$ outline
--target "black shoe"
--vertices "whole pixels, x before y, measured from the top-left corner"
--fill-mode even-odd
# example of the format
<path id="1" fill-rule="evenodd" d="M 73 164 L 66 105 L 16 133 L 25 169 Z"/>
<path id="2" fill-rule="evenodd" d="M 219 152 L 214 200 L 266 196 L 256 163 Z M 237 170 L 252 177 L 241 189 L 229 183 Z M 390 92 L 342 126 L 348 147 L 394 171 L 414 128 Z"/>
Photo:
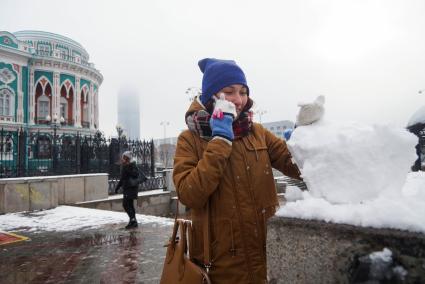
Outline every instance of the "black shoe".
<path id="1" fill-rule="evenodd" d="M 125 228 L 126 229 L 137 228 L 138 226 L 138 224 L 136 220 L 132 220 L 132 222 L 131 220 Z"/>

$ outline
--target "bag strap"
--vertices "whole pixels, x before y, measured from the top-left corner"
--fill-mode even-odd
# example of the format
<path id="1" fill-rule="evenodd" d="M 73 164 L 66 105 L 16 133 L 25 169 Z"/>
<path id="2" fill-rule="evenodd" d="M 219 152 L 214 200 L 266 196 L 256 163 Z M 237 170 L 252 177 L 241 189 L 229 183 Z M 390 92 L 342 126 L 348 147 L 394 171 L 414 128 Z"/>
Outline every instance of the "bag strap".
<path id="1" fill-rule="evenodd" d="M 206 270 L 207 273 L 209 273 L 209 269 L 212 267 L 210 252 L 210 217 L 209 213 L 210 205 L 210 199 L 208 199 L 204 211 L 204 219 L 203 217 L 204 222 L 203 229 L 204 249 L 204 266 Z"/>
<path id="2" fill-rule="evenodd" d="M 208 200 L 204 210 L 204 218 L 203 218 L 205 221 L 203 225 L 203 229 L 204 249 L 204 265 L 207 270 L 211 267 L 210 246 L 210 233 L 209 229 L 210 227 L 209 223 L 210 223 L 209 209 L 210 205 L 210 201 Z M 174 239 L 175 239 L 177 228 L 176 224 L 178 223 L 180 219 L 178 219 L 179 209 L 179 199 L 177 199 L 177 205 L 176 207 L 177 211 L 175 215 L 175 222 L 174 220 L 175 226 L 174 224 L 175 229 L 173 233 Z M 189 240 L 190 242 L 192 238 L 190 236 Z M 189 228 L 191 229 L 191 225 Z"/>

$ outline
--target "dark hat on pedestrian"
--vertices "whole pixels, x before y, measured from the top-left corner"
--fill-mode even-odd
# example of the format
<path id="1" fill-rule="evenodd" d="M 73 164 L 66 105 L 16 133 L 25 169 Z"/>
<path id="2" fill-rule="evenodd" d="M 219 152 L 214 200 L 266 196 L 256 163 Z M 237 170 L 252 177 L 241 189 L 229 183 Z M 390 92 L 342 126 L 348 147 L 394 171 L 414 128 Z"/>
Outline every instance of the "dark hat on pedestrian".
<path id="1" fill-rule="evenodd" d="M 203 73 L 202 86 L 202 93 L 200 99 L 204 106 L 212 97 L 222 89 L 228 86 L 235 84 L 240 84 L 245 86 L 248 90 L 249 95 L 249 90 L 245 75 L 241 68 L 237 65 L 235 61 L 231 60 L 225 60 L 210 58 L 206 58 L 199 61 L 198 65 L 200 69 Z"/>

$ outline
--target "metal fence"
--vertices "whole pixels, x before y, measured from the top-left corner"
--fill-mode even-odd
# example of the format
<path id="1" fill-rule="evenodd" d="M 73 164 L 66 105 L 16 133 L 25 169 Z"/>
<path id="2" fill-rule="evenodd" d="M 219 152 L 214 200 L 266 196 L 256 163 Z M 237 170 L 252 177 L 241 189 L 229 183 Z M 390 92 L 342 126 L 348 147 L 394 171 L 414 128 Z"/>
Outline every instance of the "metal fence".
<path id="1" fill-rule="evenodd" d="M 96 173 L 108 173 L 111 180 L 117 180 L 120 175 L 120 159 L 123 151 L 131 151 L 139 169 L 150 179 L 142 185 L 141 189 L 165 188 L 165 183 L 162 174 L 157 175 L 155 171 L 154 148 L 153 141 L 130 140 L 118 138 L 111 138 L 107 139 L 99 132 L 91 136 L 61 133 L 58 136 L 56 127 L 52 133 L 32 132 L 21 129 L 18 131 L 0 130 L 0 178 L 57 175 Z"/>
<path id="2" fill-rule="evenodd" d="M 138 191 L 144 191 L 157 189 L 161 189 L 166 190 L 166 185 L 165 178 L 162 173 L 158 173 L 160 174 L 154 177 L 148 177 L 148 180 L 143 183 L 139 184 Z M 109 180 L 109 184 L 108 193 L 111 195 L 115 193 L 115 188 L 119 180 L 119 179 L 115 178 Z"/>

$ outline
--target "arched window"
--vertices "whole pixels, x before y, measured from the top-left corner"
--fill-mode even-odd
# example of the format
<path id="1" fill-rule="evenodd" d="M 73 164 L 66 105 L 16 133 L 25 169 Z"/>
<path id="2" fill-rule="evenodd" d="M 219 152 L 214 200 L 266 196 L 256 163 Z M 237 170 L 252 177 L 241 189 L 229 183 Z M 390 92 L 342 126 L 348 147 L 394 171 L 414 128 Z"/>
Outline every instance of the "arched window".
<path id="1" fill-rule="evenodd" d="M 47 119 L 46 118 L 47 116 L 51 116 L 52 106 L 52 97 L 51 99 L 52 90 L 51 86 L 49 82 L 45 82 L 44 88 L 42 85 L 42 82 L 39 82 L 36 87 L 35 98 L 35 112 L 36 120 L 38 124 L 43 124 L 48 123 Z"/>
<path id="2" fill-rule="evenodd" d="M 89 119 L 88 114 L 88 104 L 86 101 L 83 105 L 83 110 L 82 110 L 83 112 L 84 122 L 88 122 Z"/>
<path id="3" fill-rule="evenodd" d="M 68 80 L 62 85 L 60 93 L 61 96 L 60 101 L 60 116 L 64 118 L 64 122 L 69 125 L 74 125 L 73 116 L 74 93 L 72 85 L 71 87 L 70 85 L 68 91 L 65 84 L 71 85 L 70 84 Z"/>
<path id="4" fill-rule="evenodd" d="M 89 107 L 89 95 L 83 89 L 81 92 L 80 98 L 80 102 L 81 120 L 81 125 L 86 128 L 89 128 L 89 119 L 88 115 Z"/>
<path id="5" fill-rule="evenodd" d="M 62 85 L 61 90 L 60 92 L 61 96 L 66 98 L 68 95 L 68 93 L 66 89 L 65 85 Z"/>
<path id="6" fill-rule="evenodd" d="M 61 119 L 63 117 L 67 123 L 68 113 L 68 102 L 66 98 L 62 96 L 61 95 L 60 102 L 60 115 Z"/>
<path id="7" fill-rule="evenodd" d="M 67 97 L 68 105 L 68 110 L 67 114 L 68 116 L 67 123 L 71 125 L 73 125 L 74 124 L 73 115 L 74 96 L 74 92 L 72 86 L 71 86 L 68 92 L 68 99 Z"/>
<path id="8" fill-rule="evenodd" d="M 94 110 L 94 122 L 95 124 L 94 126 L 97 130 L 98 126 L 98 104 L 97 106 L 98 100 L 98 94 L 96 91 L 94 94 L 93 104 Z"/>
<path id="9" fill-rule="evenodd" d="M 38 111 L 37 116 L 39 120 L 46 120 L 46 118 L 50 113 L 50 101 L 48 97 L 44 94 L 38 98 L 37 104 L 38 106 Z"/>
<path id="10" fill-rule="evenodd" d="M 1 89 L 0 92 L 0 115 L 3 116 L 12 116 L 13 114 L 13 110 L 12 104 L 13 98 L 13 94 L 10 90 L 6 89 Z"/>

